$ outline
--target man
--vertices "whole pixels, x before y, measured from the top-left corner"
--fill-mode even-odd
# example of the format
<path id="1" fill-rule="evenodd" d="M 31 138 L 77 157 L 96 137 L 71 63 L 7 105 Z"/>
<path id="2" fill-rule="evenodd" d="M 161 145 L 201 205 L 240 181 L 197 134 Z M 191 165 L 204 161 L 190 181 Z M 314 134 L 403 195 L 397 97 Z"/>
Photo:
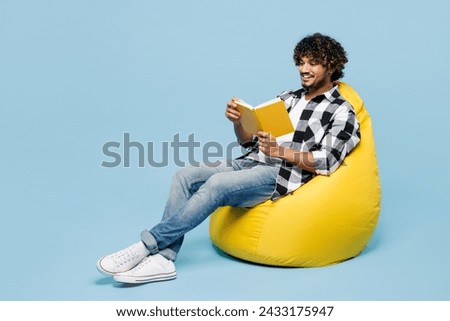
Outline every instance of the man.
<path id="1" fill-rule="evenodd" d="M 342 163 L 345 157 L 358 143 L 360 139 L 359 127 L 353 108 L 339 93 L 335 82 L 343 76 L 344 65 L 347 61 L 346 52 L 337 41 L 329 37 L 316 33 L 301 40 L 294 49 L 294 61 L 300 72 L 302 89 L 294 92 L 283 92 L 280 96 L 286 105 L 296 132 L 276 138 L 269 133 L 261 131 L 254 135 L 245 131 L 240 122 L 240 115 L 234 98 L 227 103 L 225 115 L 233 124 L 237 138 L 242 145 L 250 144 L 251 149 L 249 153 L 237 159 L 223 162 L 217 167 L 200 166 L 181 169 L 174 176 L 161 222 L 148 231 L 142 231 L 140 241 L 120 251 L 104 257 L 97 262 L 97 267 L 100 272 L 112 276 L 116 281 L 126 283 L 142 283 L 172 279 L 176 277 L 175 260 L 183 241 L 184 235 L 203 221 L 218 207 L 226 205 L 248 207 L 256 205 L 269 199 L 275 200 L 294 191 L 318 174 L 329 175 Z"/>

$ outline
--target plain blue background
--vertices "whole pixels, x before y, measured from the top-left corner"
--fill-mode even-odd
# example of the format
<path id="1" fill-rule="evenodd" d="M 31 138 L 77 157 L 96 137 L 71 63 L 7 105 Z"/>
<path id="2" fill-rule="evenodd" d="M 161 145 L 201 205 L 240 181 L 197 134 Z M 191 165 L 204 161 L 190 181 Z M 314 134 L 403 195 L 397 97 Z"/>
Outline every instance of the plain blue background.
<path id="1" fill-rule="evenodd" d="M 0 299 L 5 300 L 450 300 L 450 244 L 448 140 L 449 107 L 447 102 L 450 48 L 449 5 L 445 0 L 398 2 L 388 0 L 376 1 L 225 1 L 60 1 L 1 0 L 0 5 L 0 117 L 1 149 L 0 165 L 1 256 L 0 273 L 2 280 Z M 209 241 L 207 222 L 188 234 L 177 263 L 178 277 L 175 281 L 135 286 L 122 286 L 96 272 L 95 263 L 99 257 L 135 242 L 140 231 L 155 224 L 160 218 L 171 177 L 178 167 L 172 162 L 165 168 L 138 167 L 136 153 L 129 167 L 104 168 L 101 162 L 113 160 L 102 153 L 102 145 L 109 141 L 123 142 L 123 133 L 130 133 L 131 140 L 155 143 L 155 149 L 178 133 L 183 141 L 192 133 L 198 142 L 218 142 L 225 146 L 234 139 L 230 123 L 224 117 L 225 102 L 234 94 L 256 104 L 277 95 L 281 90 L 299 88 L 299 77 L 292 60 L 292 49 L 301 37 L 317 31 L 331 35 L 341 42 L 350 55 L 344 79 L 358 90 L 373 118 L 383 195 L 379 225 L 367 249 L 355 259 L 331 267 L 306 269 L 273 268 L 241 262 L 216 251 Z"/>

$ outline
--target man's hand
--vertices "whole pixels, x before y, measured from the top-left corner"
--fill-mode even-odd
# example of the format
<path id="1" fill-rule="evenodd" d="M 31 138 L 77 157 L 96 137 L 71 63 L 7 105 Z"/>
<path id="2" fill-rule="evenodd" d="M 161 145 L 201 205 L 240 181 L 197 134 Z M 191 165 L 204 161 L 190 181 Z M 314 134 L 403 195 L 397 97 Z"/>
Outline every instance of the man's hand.
<path id="1" fill-rule="evenodd" d="M 232 99 L 227 102 L 227 107 L 225 112 L 225 116 L 233 123 L 234 127 L 234 131 L 238 140 L 241 144 L 252 141 L 253 137 L 252 133 L 250 133 L 246 132 L 242 126 L 241 121 L 241 114 L 238 110 L 235 101 L 239 100 L 238 98 L 234 97 Z"/>
<path id="2" fill-rule="evenodd" d="M 227 107 L 225 112 L 225 116 L 232 122 L 236 125 L 238 125 L 240 122 L 240 113 L 237 109 L 237 104 L 234 102 L 239 99 L 235 97 L 232 98 L 232 99 L 227 102 Z"/>
<path id="3" fill-rule="evenodd" d="M 285 147 L 280 146 L 272 135 L 266 132 L 258 131 L 257 135 L 259 143 L 259 150 L 263 152 L 267 156 L 280 158 L 292 164 L 310 172 L 315 173 L 315 167 L 313 154 L 310 152 L 301 152 Z"/>
<path id="4" fill-rule="evenodd" d="M 283 154 L 282 151 L 283 148 L 279 145 L 278 144 L 275 138 L 269 133 L 262 131 L 258 131 L 257 134 L 258 139 L 259 143 L 259 150 L 265 154 L 266 155 L 272 157 L 279 157 Z"/>

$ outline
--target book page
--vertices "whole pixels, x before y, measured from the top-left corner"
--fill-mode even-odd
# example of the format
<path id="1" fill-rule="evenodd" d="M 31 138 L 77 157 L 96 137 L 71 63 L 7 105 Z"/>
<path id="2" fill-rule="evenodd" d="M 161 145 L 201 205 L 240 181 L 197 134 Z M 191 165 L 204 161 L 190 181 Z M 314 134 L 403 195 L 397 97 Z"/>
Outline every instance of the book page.
<path id="1" fill-rule="evenodd" d="M 257 109 L 255 108 L 259 108 L 269 105 L 274 104 L 276 102 L 281 100 L 281 99 L 277 97 L 278 98 L 275 98 L 269 101 L 263 103 L 253 108 Z"/>
<path id="2" fill-rule="evenodd" d="M 254 109 L 254 107 L 244 101 L 240 99 L 238 100 L 236 100 L 235 103 L 242 106 L 250 109 Z"/>

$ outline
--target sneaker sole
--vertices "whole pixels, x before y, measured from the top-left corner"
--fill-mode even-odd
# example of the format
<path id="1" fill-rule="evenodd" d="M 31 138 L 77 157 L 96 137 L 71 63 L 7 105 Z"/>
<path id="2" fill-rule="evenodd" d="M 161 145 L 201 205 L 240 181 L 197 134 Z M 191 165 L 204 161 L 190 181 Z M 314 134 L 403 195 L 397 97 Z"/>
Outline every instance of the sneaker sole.
<path id="1" fill-rule="evenodd" d="M 102 274 L 106 276 L 114 276 L 120 273 L 123 273 L 128 271 L 135 267 L 137 264 L 136 265 L 131 267 L 129 270 L 117 272 L 111 272 L 107 270 L 103 269 L 102 265 L 101 267 L 101 262 L 104 258 L 103 256 L 102 258 L 98 260 L 96 266 L 98 271 Z"/>
<path id="2" fill-rule="evenodd" d="M 172 273 L 167 273 L 155 275 L 138 277 L 134 276 L 120 275 L 114 275 L 113 277 L 115 281 L 122 283 L 134 284 L 145 283 L 155 282 L 162 281 L 166 281 L 170 280 L 175 279 L 177 275 L 176 272 L 170 272 Z"/>
<path id="3" fill-rule="evenodd" d="M 96 267 L 99 272 L 104 275 L 109 276 L 113 276 L 117 274 L 117 273 L 110 272 L 106 270 L 103 269 L 101 265 L 101 261 L 105 258 L 103 257 L 97 261 Z"/>

